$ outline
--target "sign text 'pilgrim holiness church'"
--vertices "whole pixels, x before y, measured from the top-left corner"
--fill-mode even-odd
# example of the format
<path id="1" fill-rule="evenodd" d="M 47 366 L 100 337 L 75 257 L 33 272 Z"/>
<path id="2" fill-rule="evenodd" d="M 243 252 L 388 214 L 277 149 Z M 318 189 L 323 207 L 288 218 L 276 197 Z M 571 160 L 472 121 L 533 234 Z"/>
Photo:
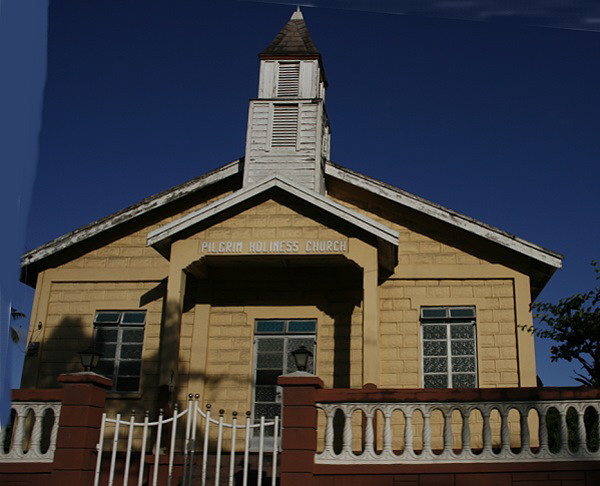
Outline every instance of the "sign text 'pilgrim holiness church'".
<path id="1" fill-rule="evenodd" d="M 348 244 L 346 240 L 274 240 L 272 241 L 206 241 L 201 243 L 201 252 L 205 254 L 283 254 L 306 253 L 316 254 L 327 253 L 343 253 L 347 252 Z"/>

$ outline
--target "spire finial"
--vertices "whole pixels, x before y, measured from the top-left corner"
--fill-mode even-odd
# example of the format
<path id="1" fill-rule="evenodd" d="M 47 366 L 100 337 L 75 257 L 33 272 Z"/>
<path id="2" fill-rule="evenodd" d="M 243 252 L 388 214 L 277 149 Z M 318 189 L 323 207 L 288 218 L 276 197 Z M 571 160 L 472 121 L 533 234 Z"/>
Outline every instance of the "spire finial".
<path id="1" fill-rule="evenodd" d="M 296 10 L 291 17 L 291 20 L 302 20 L 303 18 L 303 16 L 299 6 L 298 4 Z"/>

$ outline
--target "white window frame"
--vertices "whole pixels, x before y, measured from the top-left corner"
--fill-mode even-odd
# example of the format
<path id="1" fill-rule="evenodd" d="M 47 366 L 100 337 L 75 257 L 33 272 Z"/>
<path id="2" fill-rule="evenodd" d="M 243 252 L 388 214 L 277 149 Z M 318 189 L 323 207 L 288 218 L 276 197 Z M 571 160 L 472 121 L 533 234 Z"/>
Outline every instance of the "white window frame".
<path id="1" fill-rule="evenodd" d="M 425 358 L 435 356 L 425 356 L 425 348 L 424 327 L 428 325 L 446 325 L 446 369 L 447 385 L 446 389 L 454 388 L 452 380 L 452 358 L 453 358 L 451 347 L 452 342 L 451 333 L 451 329 L 452 325 L 460 325 L 471 324 L 473 327 L 473 338 L 472 336 L 474 355 L 459 355 L 454 357 L 472 357 L 474 360 L 474 372 L 463 372 L 474 375 L 475 381 L 473 388 L 479 387 L 477 332 L 477 312 L 475 306 L 422 306 L 420 310 L 421 358 L 421 387 L 425 388 L 425 375 L 443 374 L 441 373 L 425 373 Z M 424 317 L 424 310 L 430 309 L 446 310 L 446 316 L 437 318 Z M 461 310 L 462 309 L 468 309 L 473 311 L 473 317 L 453 317 L 449 314 L 451 309 Z M 443 320 L 447 322 L 436 322 Z"/>

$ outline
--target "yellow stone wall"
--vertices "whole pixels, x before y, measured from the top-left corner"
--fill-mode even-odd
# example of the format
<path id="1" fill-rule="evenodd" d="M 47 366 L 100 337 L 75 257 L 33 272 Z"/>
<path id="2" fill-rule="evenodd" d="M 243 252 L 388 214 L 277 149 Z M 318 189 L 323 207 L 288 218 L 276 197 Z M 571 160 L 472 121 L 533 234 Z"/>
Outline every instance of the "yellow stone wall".
<path id="1" fill-rule="evenodd" d="M 283 270 L 257 266 L 241 278 L 234 268 L 209 269 L 207 285 L 188 285 L 182 317 L 179 356 L 179 401 L 184 400 L 188 393 L 201 393 L 203 401 L 221 408 L 244 411 L 250 407 L 253 360 L 253 326 L 256 318 L 317 318 L 317 373 L 328 386 L 362 386 L 363 334 L 362 280 L 350 251 L 321 273 L 296 265 Z M 477 313 L 478 376 L 481 387 L 535 386 L 533 338 L 519 331 L 516 325 L 530 322 L 528 277 L 499 262 L 484 243 L 481 249 L 444 228 L 431 228 L 413 217 L 371 202 L 364 206 L 339 197 L 339 201 L 400 232 L 398 267 L 377 289 L 379 297 L 379 347 L 367 358 L 379 360 L 377 384 L 383 387 L 421 387 L 421 346 L 419 308 L 425 305 L 474 305 Z M 169 262 L 146 244 L 147 233 L 211 201 L 204 201 L 80 256 L 56 268 L 40 272 L 32 316 L 31 338 L 43 341 L 40 356 L 27 359 L 24 386 L 51 386 L 57 372 L 79 370 L 76 352 L 85 347 L 91 334 L 94 312 L 99 309 L 148 309 L 148 320 L 144 345 L 143 402 L 150 404 L 158 382 L 160 325 Z M 192 266 L 202 262 L 202 243 L 207 241 L 300 240 L 346 239 L 351 249 L 352 237 L 274 200 L 267 200 L 188 237 L 186 261 Z M 345 371 L 339 372 L 340 346 L 350 363 Z M 115 408 L 131 406 L 131 400 L 113 401 Z M 154 297 L 140 307 L 140 299 L 150 292 Z M 287 258 L 308 258 L 300 252 Z M 37 330 L 37 322 L 43 322 L 42 330 Z"/>
<path id="2" fill-rule="evenodd" d="M 380 367 L 380 384 L 385 387 L 402 388 L 422 388 L 421 359 L 421 329 L 419 316 L 422 305 L 476 306 L 476 321 L 478 368 L 478 382 L 480 387 L 511 387 L 519 385 L 513 283 L 512 279 L 407 280 L 389 280 L 382 285 L 380 293 L 381 298 L 380 327 L 381 336 Z"/>

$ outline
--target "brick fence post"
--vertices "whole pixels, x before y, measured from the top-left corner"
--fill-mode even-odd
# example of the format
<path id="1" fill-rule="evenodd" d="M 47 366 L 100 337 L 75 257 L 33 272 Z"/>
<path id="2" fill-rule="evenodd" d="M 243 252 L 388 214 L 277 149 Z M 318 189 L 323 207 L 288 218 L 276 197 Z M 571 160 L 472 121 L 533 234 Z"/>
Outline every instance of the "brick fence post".
<path id="1" fill-rule="evenodd" d="M 281 486 L 308 486 L 313 484 L 314 461 L 317 445 L 317 410 L 315 406 L 317 389 L 323 388 L 323 381 L 316 376 L 301 371 L 278 377 L 278 384 L 283 387 L 282 436 L 281 475 Z"/>
<path id="2" fill-rule="evenodd" d="M 106 395 L 106 389 L 112 387 L 112 380 L 91 372 L 63 374 L 58 377 L 58 381 L 63 385 L 63 398 L 61 407 L 57 440 L 52 473 L 50 482 L 51 486 L 85 486 L 93 484 L 96 461 L 96 447 L 98 442 L 102 415 L 104 411 Z"/>

